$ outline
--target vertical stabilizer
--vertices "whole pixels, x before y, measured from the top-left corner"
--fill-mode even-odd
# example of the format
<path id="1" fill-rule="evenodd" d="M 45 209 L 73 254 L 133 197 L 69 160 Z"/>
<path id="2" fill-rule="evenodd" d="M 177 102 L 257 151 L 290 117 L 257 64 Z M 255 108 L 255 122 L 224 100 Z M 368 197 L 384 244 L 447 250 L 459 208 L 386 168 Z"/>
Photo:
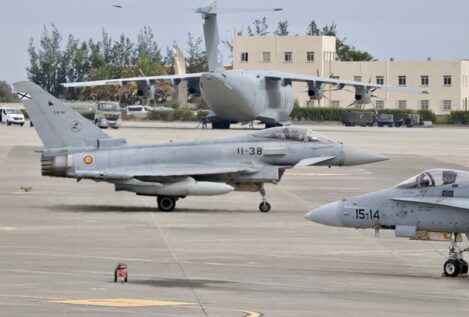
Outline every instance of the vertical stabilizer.
<path id="1" fill-rule="evenodd" d="M 174 42 L 172 48 L 172 50 L 174 58 L 174 66 L 175 74 L 178 75 L 185 75 L 186 73 L 186 63 L 183 52 L 177 44 L 178 43 Z"/>
<path id="2" fill-rule="evenodd" d="M 220 41 L 217 20 L 217 4 L 215 0 L 206 6 L 200 8 L 196 11 L 202 14 L 202 18 L 204 19 L 204 25 L 203 25 L 207 56 L 208 61 L 209 71 L 215 71 L 224 69 L 223 65 Z"/>
<path id="3" fill-rule="evenodd" d="M 109 135 L 105 134 L 102 130 L 67 106 L 61 101 L 50 94 L 34 83 L 27 81 L 23 81 L 12 84 L 16 91 L 27 111 L 31 121 L 35 128 L 46 149 L 82 147 L 89 146 L 99 140 L 112 139 Z"/>

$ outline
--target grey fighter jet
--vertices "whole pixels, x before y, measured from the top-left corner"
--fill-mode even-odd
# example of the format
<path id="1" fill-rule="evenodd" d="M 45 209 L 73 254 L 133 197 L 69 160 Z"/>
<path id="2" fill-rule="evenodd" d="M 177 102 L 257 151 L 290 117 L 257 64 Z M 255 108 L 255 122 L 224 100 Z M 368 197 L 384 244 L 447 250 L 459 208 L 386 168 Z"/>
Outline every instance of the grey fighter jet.
<path id="1" fill-rule="evenodd" d="M 435 169 L 423 172 L 393 187 L 383 190 L 345 199 L 324 205 L 311 211 L 305 215 L 306 219 L 319 223 L 332 226 L 357 228 L 394 229 L 396 237 L 406 237 L 427 240 L 450 240 L 449 256 L 444 265 L 444 275 L 453 277 L 468 271 L 468 264 L 463 258 L 463 253 L 469 251 L 469 248 L 461 249 L 456 243 L 462 241 L 462 234 L 469 235 L 469 172 L 450 169 Z"/>
<path id="2" fill-rule="evenodd" d="M 203 98 L 213 113 L 209 117 L 214 129 L 224 129 L 229 128 L 231 123 L 241 122 L 246 123 L 256 120 L 263 122 L 268 127 L 278 126 L 288 121 L 294 104 L 294 96 L 292 86 L 292 82 L 301 82 L 306 84 L 309 97 L 313 100 L 318 101 L 322 99 L 326 90 L 324 85 L 331 85 L 339 90 L 347 86 L 355 88 L 355 105 L 369 104 L 374 96 L 373 92 L 378 89 L 392 92 L 411 93 L 426 93 L 422 90 L 405 87 L 391 87 L 369 83 L 351 81 L 308 75 L 266 70 L 225 70 L 222 62 L 221 45 L 219 35 L 217 17 L 218 13 L 227 13 L 260 10 L 268 11 L 265 9 L 238 9 L 218 8 L 215 0 L 208 5 L 197 9 L 197 13 L 201 14 L 204 21 L 203 25 L 209 72 L 187 74 L 111 79 L 72 83 L 65 83 L 64 87 L 81 87 L 111 85 L 124 85 L 130 82 L 137 82 L 140 95 L 147 96 L 154 94 L 154 83 L 161 81 L 169 81 L 177 86 L 182 80 L 188 81 L 189 93 L 200 92 Z M 277 8 L 270 11 L 278 11 L 283 10 Z"/>
<path id="3" fill-rule="evenodd" d="M 260 191 L 263 198 L 259 208 L 263 213 L 271 210 L 262 184 L 279 182 L 285 170 L 297 166 L 323 165 L 332 166 L 345 166 L 362 164 L 386 160 L 384 156 L 350 147 L 328 139 L 306 128 L 293 126 L 268 129 L 246 135 L 186 142 L 177 142 L 155 145 L 135 146 L 127 145 L 125 140 L 112 138 L 90 122 L 67 107 L 60 101 L 32 82 L 18 82 L 13 85 L 27 110 L 44 145 L 41 160 L 42 174 L 46 176 L 66 177 L 108 182 L 114 184 L 116 191 L 130 191 L 139 195 L 156 196 L 159 208 L 164 211 L 172 211 L 175 207 L 176 201 L 189 195 L 219 195 L 228 193 L 234 190 L 243 191 Z"/>

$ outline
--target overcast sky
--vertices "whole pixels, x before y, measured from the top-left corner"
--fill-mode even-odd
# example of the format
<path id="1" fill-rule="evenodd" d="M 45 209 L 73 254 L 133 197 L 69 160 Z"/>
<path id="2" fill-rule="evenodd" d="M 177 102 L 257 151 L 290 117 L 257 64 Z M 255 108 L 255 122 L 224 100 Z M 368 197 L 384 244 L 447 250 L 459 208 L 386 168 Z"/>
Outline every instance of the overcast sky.
<path id="1" fill-rule="evenodd" d="M 324 1 L 308 0 L 218 0 L 219 7 L 284 7 L 284 12 L 229 14 L 219 16 L 220 36 L 225 39 L 232 38 L 234 31 L 244 29 L 256 18 L 266 16 L 271 30 L 275 29 L 277 22 L 281 20 L 288 20 L 291 34 L 304 34 L 310 21 L 315 20 L 319 26 L 333 22 L 338 25 L 339 37 L 346 37 L 348 42 L 360 49 L 369 51 L 376 59 L 388 59 L 393 56 L 396 60 L 422 60 L 430 57 L 435 60 L 469 59 L 469 0 L 463 0 L 328 0 Z M 71 34 L 84 41 L 90 38 L 100 39 L 102 27 L 116 40 L 123 32 L 134 40 L 139 30 L 145 25 L 152 27 L 158 44 L 164 48 L 176 40 L 184 50 L 188 32 L 202 36 L 202 23 L 199 15 L 187 12 L 163 9 L 164 6 L 196 7 L 208 1 L 204 0 L 14 0 L 3 0 L 1 4 L 0 31 L 0 80 L 11 82 L 27 79 L 26 68 L 29 64 L 27 49 L 29 40 L 32 36 L 38 44 L 44 25 L 55 24 L 64 38 Z M 111 5 L 117 3 L 130 5 L 131 9 L 115 9 Z"/>

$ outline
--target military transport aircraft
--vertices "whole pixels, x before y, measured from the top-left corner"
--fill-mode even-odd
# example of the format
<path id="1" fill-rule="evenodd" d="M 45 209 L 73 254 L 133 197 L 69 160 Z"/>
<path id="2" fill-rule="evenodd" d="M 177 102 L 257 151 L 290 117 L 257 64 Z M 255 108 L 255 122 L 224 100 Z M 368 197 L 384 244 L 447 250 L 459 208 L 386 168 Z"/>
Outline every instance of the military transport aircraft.
<path id="1" fill-rule="evenodd" d="M 273 128 L 259 131 L 246 135 L 185 142 L 174 142 L 156 145 L 135 146 L 127 145 L 125 140 L 113 138 L 32 82 L 23 81 L 14 84 L 15 89 L 22 101 L 44 145 L 41 158 L 42 175 L 104 181 L 114 184 L 116 191 L 130 191 L 139 195 L 156 196 L 159 208 L 164 211 L 170 211 L 175 208 L 176 200 L 191 195 L 219 195 L 228 193 L 234 190 L 243 191 L 259 191 L 262 195 L 262 202 L 259 207 L 262 212 L 270 211 L 263 183 L 279 183 L 285 170 L 292 167 L 317 165 L 336 166 L 358 165 L 386 160 L 384 156 L 351 147 L 328 139 L 306 128 L 293 126 Z"/>
<path id="2" fill-rule="evenodd" d="M 362 82 L 358 82 L 300 74 L 263 70 L 225 70 L 223 66 L 217 19 L 217 13 L 251 11 L 256 9 L 237 9 L 217 8 L 217 4 L 215 0 L 212 3 L 195 11 L 201 14 L 204 21 L 203 25 L 209 72 L 180 75 L 171 75 L 113 79 L 72 83 L 65 83 L 64 87 L 80 87 L 110 85 L 123 85 L 130 82 L 137 82 L 140 94 L 146 96 L 154 94 L 154 83 L 160 81 L 171 81 L 174 86 L 187 79 L 190 93 L 199 92 L 213 113 L 210 117 L 212 128 L 219 129 L 229 128 L 231 123 L 242 122 L 246 123 L 255 120 L 265 123 L 267 127 L 277 126 L 288 121 L 294 102 L 292 82 L 302 82 L 307 84 L 310 98 L 317 101 L 322 100 L 325 90 L 324 85 L 332 85 L 336 89 L 342 89 L 347 85 L 355 88 L 355 98 L 354 105 L 362 105 L 369 104 L 374 96 L 373 92 L 378 89 L 394 92 L 415 93 L 426 93 L 421 90 L 403 87 L 392 87 Z M 283 10 L 278 8 L 271 11 L 278 11 Z M 266 11 L 268 9 L 257 9 Z"/>
<path id="3" fill-rule="evenodd" d="M 468 264 L 463 258 L 463 253 L 469 251 L 469 248 L 463 249 L 457 246 L 457 242 L 462 242 L 462 233 L 469 234 L 469 172 L 450 169 L 435 169 L 425 171 L 391 188 L 354 197 L 345 199 L 324 205 L 309 212 L 304 216 L 309 220 L 326 225 L 342 227 L 385 229 L 394 229 L 396 237 L 406 237 L 429 240 L 445 240 L 450 237 L 449 257 L 444 264 L 444 275 L 453 277 L 459 274 L 468 272 Z"/>

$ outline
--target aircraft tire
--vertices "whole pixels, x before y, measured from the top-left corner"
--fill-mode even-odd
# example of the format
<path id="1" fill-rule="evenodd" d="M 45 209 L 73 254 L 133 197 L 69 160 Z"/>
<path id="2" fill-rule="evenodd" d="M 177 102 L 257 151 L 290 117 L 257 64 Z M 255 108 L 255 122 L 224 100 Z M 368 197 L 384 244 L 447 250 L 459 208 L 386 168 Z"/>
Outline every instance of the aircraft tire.
<path id="1" fill-rule="evenodd" d="M 158 206 L 158 207 L 161 211 L 168 212 L 172 211 L 174 210 L 176 205 L 176 201 L 173 197 L 165 196 L 158 196 L 157 200 Z"/>
<path id="2" fill-rule="evenodd" d="M 114 281 L 116 284 L 117 280 L 117 271 L 115 271 L 114 274 Z"/>
<path id="3" fill-rule="evenodd" d="M 267 202 L 261 202 L 259 206 L 259 210 L 264 213 L 269 212 L 271 208 L 271 205 Z"/>
<path id="4" fill-rule="evenodd" d="M 460 274 L 467 274 L 469 270 L 469 266 L 467 262 L 465 260 L 461 259 L 459 261 L 461 269 Z"/>
<path id="5" fill-rule="evenodd" d="M 444 264 L 444 275 L 448 277 L 454 277 L 458 276 L 461 271 L 461 267 L 460 262 L 456 259 L 448 259 Z"/>

